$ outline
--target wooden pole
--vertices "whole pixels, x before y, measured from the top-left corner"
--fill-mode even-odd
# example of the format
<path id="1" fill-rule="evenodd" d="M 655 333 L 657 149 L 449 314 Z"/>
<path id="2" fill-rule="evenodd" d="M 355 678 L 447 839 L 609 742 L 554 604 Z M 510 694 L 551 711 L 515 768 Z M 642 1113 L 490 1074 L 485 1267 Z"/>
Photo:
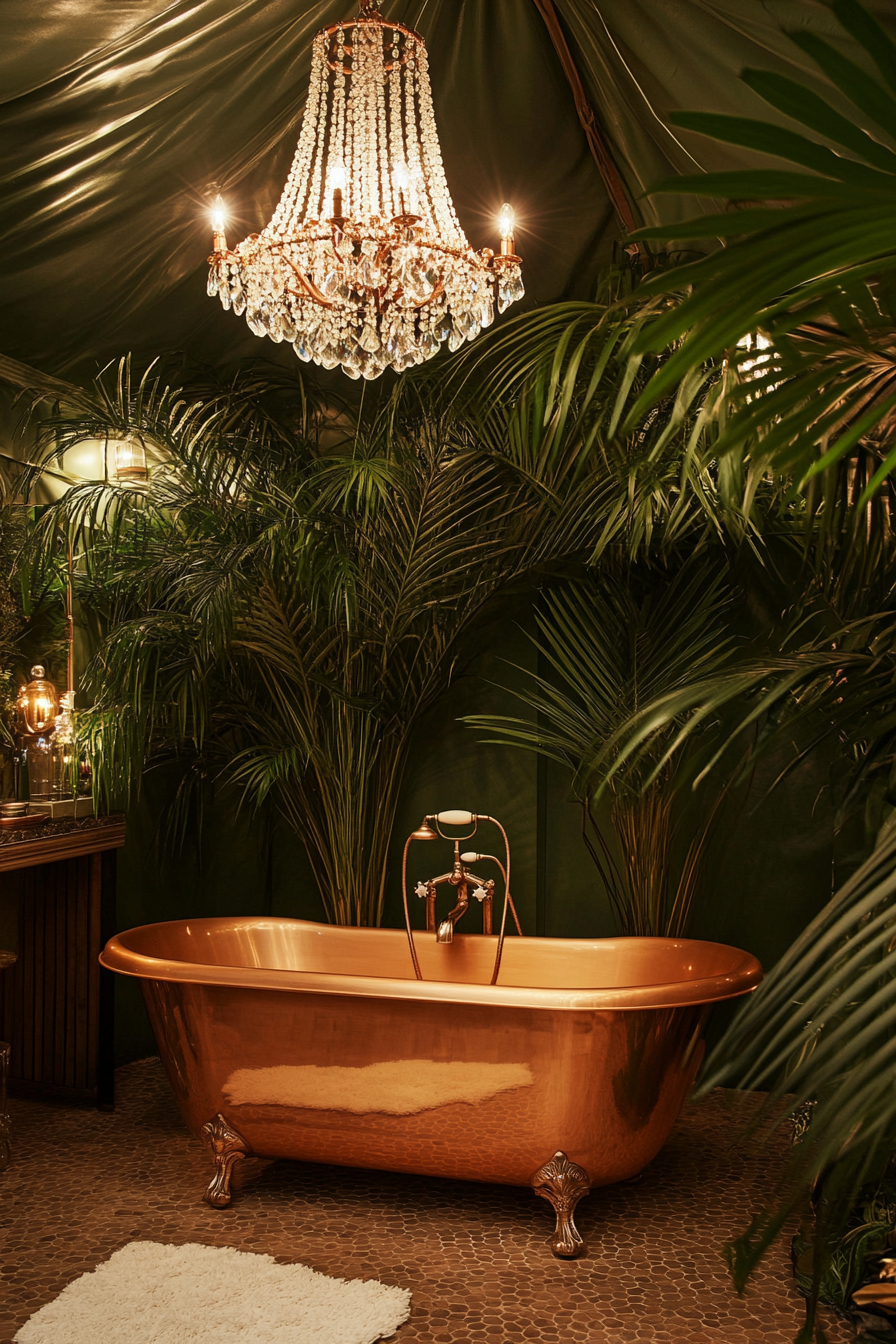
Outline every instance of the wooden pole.
<path id="1" fill-rule="evenodd" d="M 533 0 L 543 18 L 572 92 L 579 120 L 610 199 L 620 222 L 629 234 L 638 228 L 622 179 L 587 96 L 552 0 Z M 633 244 L 639 253 L 644 253 L 640 244 Z"/>

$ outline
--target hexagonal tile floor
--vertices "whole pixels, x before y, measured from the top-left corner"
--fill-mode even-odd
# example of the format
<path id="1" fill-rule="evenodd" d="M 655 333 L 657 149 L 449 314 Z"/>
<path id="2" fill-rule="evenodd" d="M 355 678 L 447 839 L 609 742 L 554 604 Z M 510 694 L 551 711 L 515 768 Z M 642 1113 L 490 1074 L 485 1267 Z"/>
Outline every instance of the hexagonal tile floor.
<path id="1" fill-rule="evenodd" d="M 589 1249 L 577 1262 L 557 1262 L 545 1242 L 553 1226 L 550 1207 L 527 1190 L 278 1161 L 249 1160 L 236 1166 L 234 1204 L 215 1212 L 200 1199 L 211 1170 L 204 1149 L 184 1128 L 157 1058 L 129 1065 L 119 1071 L 117 1109 L 111 1114 L 13 1099 L 14 1161 L 0 1177 L 0 1342 L 9 1344 L 20 1325 L 75 1277 L 133 1239 L 225 1245 L 301 1262 L 334 1276 L 377 1278 L 413 1291 L 412 1319 L 393 1337 L 397 1344 L 567 1344 L 747 1344 L 791 1344 L 802 1318 L 802 1302 L 792 1286 L 785 1246 L 774 1249 L 742 1300 L 733 1293 L 720 1252 L 725 1240 L 760 1206 L 781 1164 L 782 1145 L 755 1152 L 732 1151 L 731 1098 L 722 1092 L 686 1109 L 665 1148 L 637 1183 L 596 1191 L 580 1203 L 576 1220 Z M 830 1344 L 854 1338 L 844 1321 L 828 1321 Z"/>

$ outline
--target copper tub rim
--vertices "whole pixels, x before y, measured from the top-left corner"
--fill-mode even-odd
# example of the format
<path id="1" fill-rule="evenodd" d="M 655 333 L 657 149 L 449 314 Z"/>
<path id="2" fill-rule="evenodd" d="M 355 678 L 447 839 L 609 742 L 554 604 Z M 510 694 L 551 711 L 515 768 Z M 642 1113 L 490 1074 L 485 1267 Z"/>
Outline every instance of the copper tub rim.
<path id="1" fill-rule="evenodd" d="M 596 1010 L 631 1011 L 706 1005 L 751 993 L 762 979 L 762 967 L 753 955 L 727 944 L 684 938 L 615 937 L 578 939 L 538 938 L 539 942 L 568 949 L 650 942 L 677 947 L 711 948 L 738 955 L 739 961 L 730 970 L 711 976 L 654 983 L 601 988 L 573 987 L 535 987 L 440 980 L 405 979 L 337 971 L 303 971 L 244 965 L 220 965 L 152 956 L 127 946 L 128 934 L 150 935 L 157 930 L 195 927 L 226 931 L 299 925 L 308 930 L 344 937 L 362 933 L 368 937 L 389 936 L 405 940 L 405 930 L 356 928 L 269 915 L 181 919 L 137 926 L 110 938 L 99 958 L 105 969 L 136 978 L 166 982 L 344 996 L 491 1005 L 497 1007 L 581 1011 Z M 423 944 L 434 935 L 415 930 L 415 943 Z M 482 934 L 458 935 L 457 942 L 484 939 Z"/>

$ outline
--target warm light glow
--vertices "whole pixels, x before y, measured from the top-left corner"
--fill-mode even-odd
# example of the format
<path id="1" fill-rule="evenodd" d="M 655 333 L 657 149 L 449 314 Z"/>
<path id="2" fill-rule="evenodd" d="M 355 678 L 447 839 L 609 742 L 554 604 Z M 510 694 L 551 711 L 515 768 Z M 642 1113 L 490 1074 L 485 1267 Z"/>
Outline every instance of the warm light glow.
<path id="1" fill-rule="evenodd" d="M 227 213 L 225 204 L 222 197 L 219 193 L 215 199 L 211 214 L 211 220 L 213 231 L 217 233 L 223 232 L 226 225 Z"/>
<path id="2" fill-rule="evenodd" d="M 465 236 L 450 196 L 435 120 L 425 44 L 419 34 L 395 21 L 384 19 L 371 0 L 362 0 L 362 16 L 329 25 L 313 38 L 309 87 L 297 150 L 278 207 L 266 227 L 229 249 L 218 234 L 208 277 L 208 293 L 245 320 L 255 335 L 291 344 L 298 358 L 330 370 L 338 366 L 349 378 L 377 378 L 388 368 L 400 372 L 437 355 L 444 344 L 451 352 L 475 338 L 524 293 L 520 263 L 511 242 L 476 252 Z"/>
<path id="3" fill-rule="evenodd" d="M 341 162 L 335 161 L 328 169 L 327 178 L 331 196 L 330 209 L 333 217 L 339 219 L 344 216 L 344 203 L 343 194 L 346 182 L 346 176 L 344 166 Z"/>
<path id="4" fill-rule="evenodd" d="M 90 438 L 79 441 L 66 448 L 64 456 L 64 469 L 66 473 L 84 480 L 103 481 L 105 474 L 105 445 L 103 439 Z"/>
<path id="5" fill-rule="evenodd" d="M 110 465 L 117 480 L 144 480 L 147 476 L 147 471 L 145 447 L 140 439 L 132 434 L 122 440 L 108 440 L 108 447 L 111 451 Z"/>
<path id="6" fill-rule="evenodd" d="M 740 374 L 749 378 L 757 376 L 763 372 L 763 367 L 768 364 L 769 356 L 764 353 L 771 347 L 771 341 L 760 332 L 745 334 L 737 343 L 737 348 L 753 354 L 756 358 L 741 360 L 738 365 Z"/>
<path id="7" fill-rule="evenodd" d="M 20 688 L 17 699 L 18 723 L 19 732 L 28 736 L 43 734 L 51 730 L 59 709 L 58 697 L 54 685 L 45 678 L 45 671 L 43 665 L 35 665 L 31 670 L 32 681 Z"/>
<path id="8" fill-rule="evenodd" d="M 514 212 L 510 204 L 506 203 L 502 206 L 499 218 L 499 225 L 500 235 L 502 239 L 512 240 L 514 233 L 515 221 Z"/>

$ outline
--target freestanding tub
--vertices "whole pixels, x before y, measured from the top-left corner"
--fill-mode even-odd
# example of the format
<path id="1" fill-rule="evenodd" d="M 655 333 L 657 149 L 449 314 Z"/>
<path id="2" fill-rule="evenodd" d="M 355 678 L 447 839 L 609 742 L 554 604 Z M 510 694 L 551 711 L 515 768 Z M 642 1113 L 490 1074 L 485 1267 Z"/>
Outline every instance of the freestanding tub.
<path id="1" fill-rule="evenodd" d="M 217 919 L 177 921 L 135 928 L 110 939 L 100 959 L 106 968 L 140 978 L 161 1055 L 184 1119 L 212 1148 L 217 1170 L 205 1197 L 217 1207 L 229 1203 L 232 1164 L 247 1154 L 533 1186 L 558 1211 L 554 1253 L 573 1256 L 583 1247 L 571 1217 L 577 1201 L 589 1188 L 632 1178 L 655 1156 L 667 1137 L 703 1056 L 702 1032 L 711 1004 L 752 991 L 763 974 L 754 956 L 714 943 L 656 938 L 574 939 L 523 938 L 506 941 L 499 984 L 490 986 L 496 938 L 470 934 L 440 946 L 430 932 L 414 935 L 424 979 L 415 980 L 404 930 L 346 928 L 288 919 Z"/>

